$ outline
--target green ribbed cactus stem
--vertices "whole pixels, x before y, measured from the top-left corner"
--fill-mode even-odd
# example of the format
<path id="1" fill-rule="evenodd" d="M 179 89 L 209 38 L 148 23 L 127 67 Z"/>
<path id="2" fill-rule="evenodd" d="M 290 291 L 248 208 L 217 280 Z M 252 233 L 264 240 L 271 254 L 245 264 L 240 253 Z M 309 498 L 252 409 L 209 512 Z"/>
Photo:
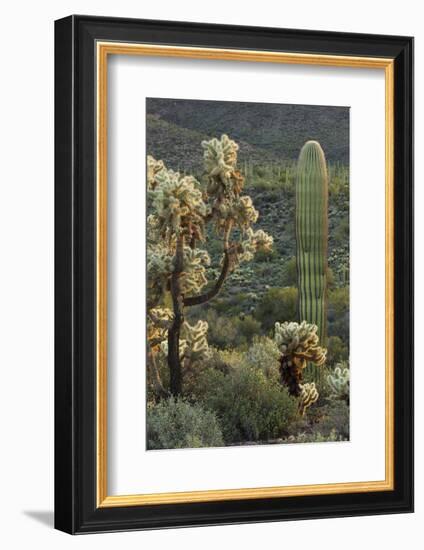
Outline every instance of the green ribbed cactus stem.
<path id="1" fill-rule="evenodd" d="M 326 341 L 327 319 L 327 257 L 328 235 L 328 176 L 325 156 L 321 145 L 316 141 L 308 141 L 303 146 L 298 159 L 296 179 L 296 231 L 297 263 L 299 298 L 299 320 L 317 325 L 320 342 L 325 345 Z M 312 366 L 311 373 L 313 381 L 319 384 L 323 380 L 320 367 Z"/>

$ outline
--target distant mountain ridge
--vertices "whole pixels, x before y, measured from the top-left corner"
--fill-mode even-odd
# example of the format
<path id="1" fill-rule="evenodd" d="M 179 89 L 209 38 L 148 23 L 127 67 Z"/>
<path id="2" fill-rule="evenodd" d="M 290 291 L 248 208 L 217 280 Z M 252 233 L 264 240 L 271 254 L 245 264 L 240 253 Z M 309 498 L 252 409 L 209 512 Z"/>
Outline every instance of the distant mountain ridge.
<path id="1" fill-rule="evenodd" d="M 239 158 L 241 162 L 248 161 L 257 164 L 290 160 L 296 159 L 303 144 L 310 139 L 319 140 L 330 162 L 340 161 L 346 165 L 349 161 L 349 107 L 341 107 L 256 103 L 150 98 L 146 98 L 147 120 L 147 152 L 172 164 L 176 164 L 182 169 L 190 170 L 202 164 L 202 153 L 200 141 L 226 133 L 240 144 Z M 178 166 L 170 166 L 177 170 Z"/>

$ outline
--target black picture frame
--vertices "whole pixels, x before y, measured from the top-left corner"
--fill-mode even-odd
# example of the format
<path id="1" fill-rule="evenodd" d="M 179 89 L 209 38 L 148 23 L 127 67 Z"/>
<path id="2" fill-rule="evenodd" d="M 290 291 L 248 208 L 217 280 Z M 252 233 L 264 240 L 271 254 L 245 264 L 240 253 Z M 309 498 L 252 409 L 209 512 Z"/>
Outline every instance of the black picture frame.
<path id="1" fill-rule="evenodd" d="M 413 512 L 413 83 L 413 39 L 409 37 L 234 26 L 82 16 L 74 15 L 55 22 L 55 527 L 71 534 L 144 529 L 396 513 Z M 394 302 L 396 342 L 394 352 L 394 490 L 385 491 L 224 501 L 99 508 L 96 503 L 96 188 L 96 160 L 95 43 L 99 40 L 237 49 L 368 57 L 381 57 L 394 59 Z"/>

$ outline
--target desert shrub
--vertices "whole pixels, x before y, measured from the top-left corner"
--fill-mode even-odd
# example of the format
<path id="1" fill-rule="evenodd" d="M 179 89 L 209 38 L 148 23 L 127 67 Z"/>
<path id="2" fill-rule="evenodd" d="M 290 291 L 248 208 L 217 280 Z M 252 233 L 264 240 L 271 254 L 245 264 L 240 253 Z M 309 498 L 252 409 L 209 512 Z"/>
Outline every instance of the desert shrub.
<path id="1" fill-rule="evenodd" d="M 328 293 L 328 332 L 330 336 L 337 336 L 348 345 L 349 341 L 349 287 L 338 287 Z"/>
<path id="2" fill-rule="evenodd" d="M 318 431 L 309 433 L 305 432 L 302 432 L 296 435 L 292 435 L 284 439 L 284 443 L 307 443 L 334 442 L 346 440 L 333 429 L 329 434 L 325 435 Z"/>
<path id="3" fill-rule="evenodd" d="M 147 411 L 147 449 L 167 449 L 207 447 L 223 445 L 222 433 L 217 419 L 214 413 L 203 408 L 198 404 L 192 404 L 185 400 L 171 398 L 155 404 L 149 404 Z"/>
<path id="4" fill-rule="evenodd" d="M 329 292 L 328 301 L 329 308 L 332 314 L 337 315 L 341 315 L 349 310 L 349 286 L 337 288 Z"/>
<path id="5" fill-rule="evenodd" d="M 347 346 L 343 342 L 341 338 L 337 336 L 329 336 L 327 343 L 327 365 L 334 365 L 339 362 L 343 361 L 347 359 L 349 354 Z"/>
<path id="6" fill-rule="evenodd" d="M 223 372 L 227 374 L 232 367 L 231 362 L 231 353 L 227 354 L 224 350 L 219 350 L 216 348 L 212 347 L 210 348 L 211 352 L 209 357 L 204 363 L 204 369 L 215 369 Z"/>
<path id="7" fill-rule="evenodd" d="M 349 440 L 349 408 L 345 401 L 336 401 L 332 402 L 327 399 L 324 405 L 309 408 L 308 416 L 302 417 L 298 417 L 290 424 L 288 438 L 292 442 L 334 441 L 344 441 Z"/>
<path id="8" fill-rule="evenodd" d="M 208 332 L 208 340 L 209 344 L 218 348 L 222 349 L 228 346 L 234 346 L 238 339 L 238 333 L 236 325 L 233 318 L 222 315 L 218 315 L 212 308 L 207 312 L 206 319 L 209 327 Z"/>
<path id="9" fill-rule="evenodd" d="M 244 365 L 245 359 L 245 353 L 239 350 L 230 349 L 226 350 L 219 350 L 219 355 L 221 359 L 227 366 L 227 371 L 235 369 L 240 368 Z"/>
<path id="10" fill-rule="evenodd" d="M 260 334 L 261 330 L 261 323 L 254 318 L 250 315 L 244 315 L 235 320 L 235 321 L 240 337 L 240 344 L 250 343 L 256 335 Z"/>
<path id="11" fill-rule="evenodd" d="M 285 285 L 293 287 L 297 286 L 298 282 L 297 269 L 297 263 L 296 258 L 297 257 L 293 256 L 286 262 L 285 267 L 285 277 L 284 281 Z"/>
<path id="12" fill-rule="evenodd" d="M 261 323 L 251 316 L 242 314 L 237 317 L 227 317 L 223 315 L 219 315 L 214 309 L 209 309 L 206 315 L 206 320 L 208 323 L 208 340 L 209 344 L 221 349 L 237 347 L 247 344 L 252 340 L 255 335 L 261 332 Z"/>
<path id="13" fill-rule="evenodd" d="M 327 286 L 330 290 L 334 288 L 335 282 L 335 278 L 334 273 L 331 267 L 327 266 Z"/>
<path id="14" fill-rule="evenodd" d="M 237 291 L 226 299 L 224 302 L 225 306 L 222 312 L 227 315 L 232 315 L 234 316 L 246 311 L 245 310 L 246 306 L 251 303 L 253 298 L 251 293 Z M 235 284 L 238 279 L 243 280 L 246 272 L 250 272 L 251 268 L 250 266 L 242 266 L 238 273 L 233 273 L 231 281 Z"/>
<path id="15" fill-rule="evenodd" d="M 146 376 L 147 401 L 149 402 L 158 400 L 161 397 L 154 383 L 154 377 L 152 376 L 152 372 L 153 368 L 150 361 L 154 361 L 157 371 L 160 380 L 165 391 L 169 391 L 169 370 L 166 361 L 166 356 L 162 353 L 155 352 L 153 357 L 147 355 L 147 378 Z"/>
<path id="16" fill-rule="evenodd" d="M 314 431 L 322 433 L 324 436 L 328 436 L 333 431 L 344 440 L 349 440 L 349 407 L 345 401 L 341 400 L 328 402 L 328 405 L 322 408 L 322 415 L 319 421 L 314 426 Z"/>
<path id="17" fill-rule="evenodd" d="M 260 166 L 256 165 L 254 166 L 253 167 L 253 173 L 254 175 L 259 177 L 260 178 L 265 177 L 266 173 L 266 170 L 264 166 Z"/>
<path id="18" fill-rule="evenodd" d="M 280 353 L 276 344 L 275 341 L 267 337 L 260 337 L 256 336 L 253 340 L 252 344 L 244 355 L 244 361 L 246 365 L 255 368 L 261 369 L 267 377 L 275 380 L 279 380 L 279 363 Z"/>
<path id="19" fill-rule="evenodd" d="M 282 322 L 287 321 L 291 321 L 297 318 L 297 302 L 298 292 L 296 288 L 292 287 L 281 288 L 271 288 L 264 294 L 255 311 L 255 318 L 260 321 L 263 328 L 266 332 L 271 331 L 277 321 Z"/>
<path id="20" fill-rule="evenodd" d="M 288 426 L 297 413 L 297 403 L 277 381 L 267 378 L 261 369 L 249 367 L 233 368 L 227 375 L 217 370 L 206 371 L 199 377 L 197 395 L 204 407 L 215 412 L 219 420 L 226 444 L 238 443 L 244 441 L 263 441 L 279 437 L 287 433 Z"/>
<path id="21" fill-rule="evenodd" d="M 334 231 L 334 238 L 337 244 L 343 244 L 349 241 L 349 219 L 348 215 L 343 216 L 339 222 Z"/>
<path id="22" fill-rule="evenodd" d="M 213 348 L 210 357 L 205 363 L 205 368 L 214 369 L 221 371 L 227 374 L 232 370 L 249 367 L 261 370 L 267 377 L 275 380 L 279 380 L 279 360 L 280 354 L 274 341 L 268 337 L 260 336 L 254 336 L 252 343 L 248 349 L 244 351 L 237 349 L 230 349 L 220 350 Z"/>
<path id="23" fill-rule="evenodd" d="M 254 262 L 256 263 L 267 262 L 272 262 L 270 261 L 280 258 L 278 253 L 279 252 L 274 249 L 270 250 L 262 250 L 257 252 L 255 256 Z"/>

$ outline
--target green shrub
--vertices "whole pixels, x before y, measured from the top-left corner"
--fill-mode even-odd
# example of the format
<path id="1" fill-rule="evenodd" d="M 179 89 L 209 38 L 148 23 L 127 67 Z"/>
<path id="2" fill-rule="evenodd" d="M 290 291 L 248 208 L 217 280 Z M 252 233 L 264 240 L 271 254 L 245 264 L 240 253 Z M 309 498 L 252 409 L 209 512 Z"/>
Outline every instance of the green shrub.
<path id="1" fill-rule="evenodd" d="M 249 367 L 261 370 L 267 377 L 273 380 L 279 380 L 279 361 L 280 353 L 274 341 L 268 337 L 260 336 L 254 336 L 250 346 L 245 352 L 238 349 L 230 349 L 222 350 L 212 349 L 210 358 L 205 363 L 205 368 L 215 369 L 228 374 L 231 370 Z"/>
<path id="2" fill-rule="evenodd" d="M 279 363 L 280 353 L 276 344 L 275 341 L 267 337 L 260 337 L 256 336 L 253 340 L 252 344 L 244 355 L 244 361 L 246 365 L 255 368 L 261 369 L 268 378 L 275 380 L 279 380 Z"/>
<path id="3" fill-rule="evenodd" d="M 285 267 L 285 277 L 284 282 L 286 286 L 290 286 L 293 287 L 297 286 L 297 261 L 295 256 L 293 256 L 286 262 Z"/>
<path id="4" fill-rule="evenodd" d="M 329 313 L 335 316 L 339 316 L 349 311 L 349 286 L 337 288 L 329 292 L 328 298 L 329 308 Z"/>
<path id="5" fill-rule="evenodd" d="M 209 344 L 221 349 L 239 347 L 250 343 L 255 335 L 261 332 L 261 323 L 255 319 L 250 315 L 241 314 L 236 317 L 227 317 L 223 315 L 219 315 L 214 309 L 209 309 L 206 315 L 206 320 L 208 323 L 208 340 Z"/>
<path id="6" fill-rule="evenodd" d="M 261 325 L 259 321 L 258 321 L 250 315 L 242 315 L 237 318 L 234 321 L 240 336 L 240 344 L 246 344 L 244 343 L 250 344 L 255 336 L 261 333 Z"/>
<path id="7" fill-rule="evenodd" d="M 244 365 L 245 359 L 245 352 L 238 350 L 230 349 L 228 350 L 219 350 L 218 352 L 219 356 L 224 363 L 228 367 L 225 372 L 229 372 L 231 370 L 235 369 L 240 368 Z"/>
<path id="8" fill-rule="evenodd" d="M 349 341 L 349 286 L 336 288 L 328 293 L 328 333 L 332 336 L 337 336 L 348 345 Z"/>
<path id="9" fill-rule="evenodd" d="M 349 407 L 345 401 L 339 400 L 330 402 L 327 406 L 322 408 L 322 416 L 319 421 L 314 427 L 314 430 L 319 432 L 326 436 L 328 436 L 333 431 L 344 440 L 349 440 Z"/>
<path id="10" fill-rule="evenodd" d="M 302 432 L 296 435 L 291 435 L 283 441 L 286 443 L 310 443 L 333 442 L 343 441 L 346 440 L 333 429 L 329 434 L 325 435 L 318 431 L 309 433 L 305 432 Z"/>
<path id="11" fill-rule="evenodd" d="M 222 349 L 229 346 L 234 346 L 238 339 L 238 334 L 237 327 L 233 321 L 233 318 L 230 318 L 223 315 L 218 315 L 214 309 L 209 309 L 206 315 L 205 319 L 208 323 L 208 339 L 209 345 L 215 346 L 218 348 Z"/>
<path id="12" fill-rule="evenodd" d="M 195 448 L 202 447 L 223 446 L 223 439 L 221 429 L 214 413 L 204 409 L 198 404 L 192 404 L 185 400 L 171 398 L 155 404 L 149 404 L 147 410 L 147 446 L 148 450 L 158 449 Z"/>
<path id="13" fill-rule="evenodd" d="M 325 404 L 311 408 L 308 417 L 298 417 L 289 425 L 289 438 L 291 442 L 335 441 L 344 441 L 349 440 L 349 408 L 345 401 L 333 401 L 325 399 Z"/>
<path id="14" fill-rule="evenodd" d="M 327 343 L 327 365 L 334 365 L 342 361 L 347 360 L 349 355 L 347 346 L 343 342 L 341 338 L 337 336 L 329 336 Z"/>
<path id="15" fill-rule="evenodd" d="M 255 318 L 260 321 L 264 330 L 268 331 L 272 330 L 276 322 L 292 321 L 297 319 L 297 301 L 298 293 L 297 288 L 291 287 L 277 288 L 271 288 L 264 294 L 255 311 Z"/>
<path id="16" fill-rule="evenodd" d="M 267 262 L 271 262 L 279 257 L 278 252 L 274 249 L 270 250 L 259 250 L 255 255 L 255 260 L 254 258 L 255 263 Z"/>
<path id="17" fill-rule="evenodd" d="M 152 375 L 153 368 L 150 362 L 153 360 L 156 367 L 159 378 L 165 391 L 169 391 L 169 369 L 166 360 L 166 356 L 162 353 L 155 352 L 154 359 L 148 355 L 147 358 L 147 373 L 146 382 L 147 398 L 147 402 L 153 402 L 157 400 L 160 396 L 157 388 L 154 382 L 154 378 Z"/>
<path id="18" fill-rule="evenodd" d="M 343 244 L 349 241 L 349 219 L 348 214 L 342 218 L 340 220 L 334 231 L 334 238 L 337 244 Z"/>
<path id="19" fill-rule="evenodd" d="M 297 403 L 277 381 L 268 378 L 261 369 L 244 366 L 239 368 L 234 368 L 227 374 L 217 370 L 210 369 L 202 374 L 198 380 L 197 396 L 206 408 L 214 411 L 219 420 L 226 445 L 247 441 L 264 441 L 283 436 L 287 431 L 288 426 L 297 413 Z"/>

